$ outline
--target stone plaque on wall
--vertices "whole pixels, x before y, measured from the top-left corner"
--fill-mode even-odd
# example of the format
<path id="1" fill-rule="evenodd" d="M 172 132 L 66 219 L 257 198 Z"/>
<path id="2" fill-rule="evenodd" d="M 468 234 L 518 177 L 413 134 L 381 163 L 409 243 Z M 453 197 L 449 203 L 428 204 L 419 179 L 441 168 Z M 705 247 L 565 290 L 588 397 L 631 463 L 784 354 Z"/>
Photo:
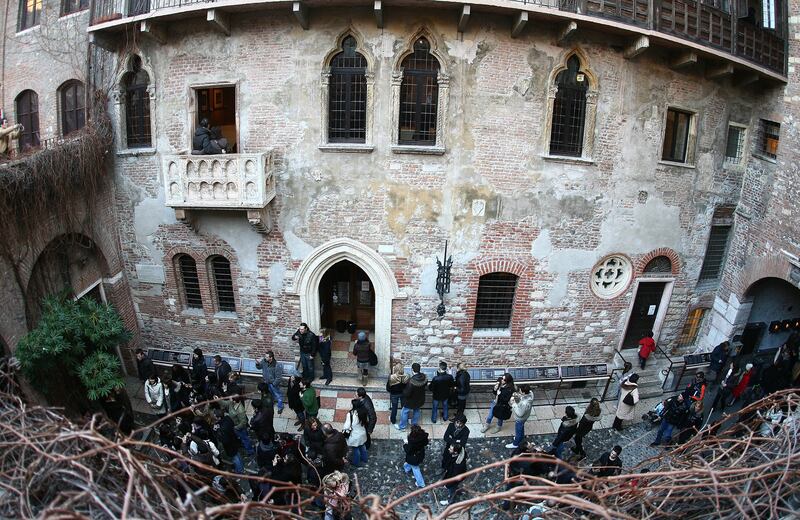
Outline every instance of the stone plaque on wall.
<path id="1" fill-rule="evenodd" d="M 140 282 L 155 284 L 164 284 L 165 280 L 165 272 L 163 267 L 156 265 L 136 264 L 135 267 L 137 273 L 137 277 Z"/>

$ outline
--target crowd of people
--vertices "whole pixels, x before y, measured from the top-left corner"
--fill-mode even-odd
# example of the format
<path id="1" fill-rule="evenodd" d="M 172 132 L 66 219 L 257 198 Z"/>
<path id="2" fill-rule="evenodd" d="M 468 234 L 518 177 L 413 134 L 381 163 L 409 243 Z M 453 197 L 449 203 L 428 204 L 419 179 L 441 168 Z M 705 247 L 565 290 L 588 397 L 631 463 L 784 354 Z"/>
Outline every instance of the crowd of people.
<path id="1" fill-rule="evenodd" d="M 210 368 L 202 351 L 195 348 L 189 367 L 175 365 L 160 377 L 152 361 L 140 349 L 136 354 L 146 400 L 155 416 L 171 418 L 158 424 L 159 443 L 203 466 L 194 466 L 179 462 L 236 499 L 262 500 L 270 493 L 271 485 L 253 479 L 249 490 L 242 489 L 241 482 L 248 482 L 243 454 L 253 461 L 248 472 L 286 483 L 321 486 L 327 498 L 318 504 L 330 519 L 348 517 L 336 508 L 346 503 L 349 481 L 344 469 L 357 469 L 368 462 L 372 436 L 377 422 L 375 407 L 364 386 L 356 390 L 340 430 L 317 419 L 321 402 L 313 383 L 315 356 L 324 351 L 322 380 L 330 384 L 330 337 L 317 337 L 303 323 L 294 336 L 299 348 L 302 371 L 289 374 L 284 400 L 283 370 L 270 351 L 257 363 L 262 375 L 255 398 L 250 400 L 252 416 L 248 417 L 246 393 L 238 375 L 221 356 L 216 355 Z M 418 363 L 413 363 L 409 375 L 399 363 L 394 365 L 386 383 L 390 404 L 390 420 L 396 429 L 408 432 L 403 443 L 403 470 L 413 476 L 416 486 L 423 489 L 429 481 L 421 470 L 431 438 L 419 424 L 422 409 L 429 394 L 431 401 L 431 422 L 450 421 L 444 434 L 439 479 L 449 479 L 446 496 L 441 499 L 443 506 L 456 500 L 460 482 L 457 478 L 468 470 L 470 429 L 463 411 L 470 391 L 470 375 L 462 363 L 452 375 L 443 360 L 430 382 Z M 533 391 L 528 384 L 517 385 L 507 372 L 495 383 L 482 431 L 500 431 L 504 422 L 514 417 L 514 439 L 506 445 L 511 456 L 529 453 L 542 455 L 544 462 L 514 462 L 511 473 L 542 476 L 560 484 L 579 478 L 558 460 L 580 461 L 587 456 L 582 441 L 602 417 L 599 400 L 592 398 L 580 416 L 573 406 L 567 406 L 554 439 L 549 446 L 536 446 L 525 439 L 525 426 L 533 406 Z M 740 371 L 728 345 L 721 345 L 712 354 L 712 370 L 719 388 L 711 408 L 724 407 L 746 395 L 750 400 L 790 384 L 797 357 L 797 346 L 788 345 L 776 355 L 773 365 L 761 372 L 759 391 L 751 362 Z M 649 417 L 660 424 L 652 446 L 684 441 L 701 429 L 708 384 L 703 373 L 698 373 L 684 391 L 660 404 Z M 638 400 L 638 374 L 630 372 L 622 379 L 613 428 L 621 429 L 624 421 L 633 418 Z M 594 461 L 589 471 L 602 476 L 618 474 L 622 469 L 621 448 L 618 444 Z M 296 417 L 297 432 L 276 432 L 273 424 L 275 410 L 282 415 L 286 403 Z M 228 467 L 244 477 L 238 482 L 213 476 L 205 467 Z M 274 504 L 291 504 L 295 495 L 288 491 L 269 495 Z M 371 352 L 371 346 L 362 332 L 354 343 L 354 350 L 365 349 Z M 565 457 L 564 448 L 574 439 L 570 457 Z M 359 361 L 359 370 L 365 379 L 369 369 Z"/>

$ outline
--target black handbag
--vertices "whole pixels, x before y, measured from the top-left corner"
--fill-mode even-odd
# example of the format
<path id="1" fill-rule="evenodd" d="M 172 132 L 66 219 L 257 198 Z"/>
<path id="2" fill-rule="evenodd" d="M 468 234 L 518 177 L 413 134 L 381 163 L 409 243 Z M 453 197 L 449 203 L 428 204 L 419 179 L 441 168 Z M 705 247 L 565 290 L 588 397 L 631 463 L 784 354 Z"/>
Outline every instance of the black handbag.
<path id="1" fill-rule="evenodd" d="M 623 399 L 623 403 L 629 406 L 631 406 L 635 405 L 635 402 L 631 392 L 629 392 Z"/>
<path id="2" fill-rule="evenodd" d="M 495 418 L 502 420 L 506 420 L 510 418 L 512 414 L 512 411 L 510 405 L 503 403 L 499 403 L 495 405 L 493 414 Z"/>
<path id="3" fill-rule="evenodd" d="M 369 354 L 369 364 L 372 366 L 377 366 L 378 364 L 378 359 L 376 354 L 374 351 L 370 349 Z"/>

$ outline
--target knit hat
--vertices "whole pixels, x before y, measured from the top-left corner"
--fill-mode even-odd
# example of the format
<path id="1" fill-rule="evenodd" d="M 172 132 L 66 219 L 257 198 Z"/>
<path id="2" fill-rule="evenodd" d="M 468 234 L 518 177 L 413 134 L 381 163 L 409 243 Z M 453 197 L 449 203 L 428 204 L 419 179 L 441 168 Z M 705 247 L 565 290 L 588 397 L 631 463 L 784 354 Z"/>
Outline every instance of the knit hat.
<path id="1" fill-rule="evenodd" d="M 366 340 L 366 336 L 365 332 L 361 331 L 360 331 L 357 336 L 359 341 L 363 341 Z"/>

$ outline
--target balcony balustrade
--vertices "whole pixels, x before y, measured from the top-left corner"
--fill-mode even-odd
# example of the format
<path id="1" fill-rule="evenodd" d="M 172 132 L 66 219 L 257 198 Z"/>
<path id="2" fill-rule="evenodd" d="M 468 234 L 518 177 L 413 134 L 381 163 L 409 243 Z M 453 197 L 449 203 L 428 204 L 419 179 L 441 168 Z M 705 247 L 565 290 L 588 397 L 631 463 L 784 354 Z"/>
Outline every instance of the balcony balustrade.
<path id="1" fill-rule="evenodd" d="M 271 228 L 268 206 L 276 195 L 272 152 L 211 155 L 197 155 L 183 154 L 162 156 L 166 199 L 166 205 L 175 209 L 177 218 L 191 223 L 191 210 L 245 210 L 250 223 L 260 232 L 268 233 Z"/>
<path id="2" fill-rule="evenodd" d="M 656 38 L 660 35 L 672 37 L 667 44 L 675 48 L 676 38 L 701 45 L 715 52 L 717 59 L 729 56 L 743 59 L 734 63 L 738 67 L 747 67 L 747 61 L 759 68 L 774 73 L 773 78 L 786 82 L 786 17 L 779 12 L 776 29 L 765 28 L 735 12 L 735 2 L 723 0 L 492 0 L 491 6 L 503 5 L 510 11 L 526 10 L 545 16 L 554 16 L 569 20 L 571 12 L 583 21 L 588 17 L 604 19 L 630 26 L 632 32 Z M 193 13 L 201 14 L 208 10 L 228 10 L 244 4 L 252 7 L 253 0 L 94 0 L 90 31 L 102 31 L 133 20 L 153 22 L 161 18 L 174 19 Z M 441 8 L 453 5 L 449 2 L 428 0 L 418 2 Z M 161 38 L 160 33 L 149 26 L 144 30 Z M 263 5 L 276 4 L 278 0 L 262 0 Z M 469 2 L 477 8 L 481 0 Z M 216 16 L 209 16 L 208 21 L 217 20 Z"/>

